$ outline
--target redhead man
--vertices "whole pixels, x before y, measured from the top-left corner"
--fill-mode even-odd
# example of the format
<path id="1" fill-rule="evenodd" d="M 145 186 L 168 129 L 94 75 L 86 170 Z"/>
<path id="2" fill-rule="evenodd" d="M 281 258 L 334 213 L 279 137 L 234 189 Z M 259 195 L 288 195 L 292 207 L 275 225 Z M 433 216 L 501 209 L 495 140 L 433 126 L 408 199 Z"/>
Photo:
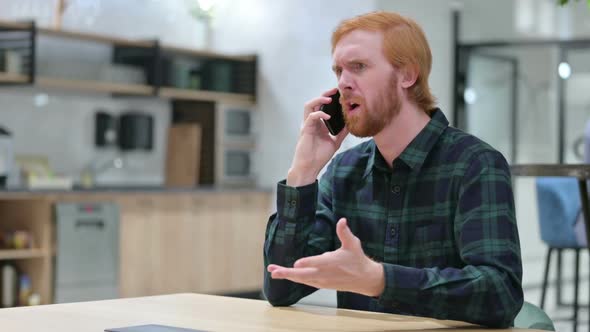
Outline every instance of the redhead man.
<path id="1" fill-rule="evenodd" d="M 290 305 L 319 288 L 338 290 L 338 307 L 345 308 L 458 320 L 495 327 L 509 327 L 523 304 L 521 257 L 509 168 L 503 156 L 483 141 L 450 126 L 442 111 L 436 107 L 428 83 L 432 60 L 429 46 L 421 28 L 411 19 L 390 12 L 374 12 L 343 21 L 332 35 L 333 69 L 337 79 L 346 126 L 337 136 L 331 136 L 322 121 L 331 117 L 318 109 L 329 101 L 336 87 L 304 105 L 304 121 L 287 179 L 278 183 L 277 211 L 268 222 L 264 251 L 265 267 L 264 292 L 270 303 L 277 306 Z M 349 134 L 372 138 L 334 157 L 344 138 Z M 318 183 L 317 177 L 327 163 L 327 169 Z"/>

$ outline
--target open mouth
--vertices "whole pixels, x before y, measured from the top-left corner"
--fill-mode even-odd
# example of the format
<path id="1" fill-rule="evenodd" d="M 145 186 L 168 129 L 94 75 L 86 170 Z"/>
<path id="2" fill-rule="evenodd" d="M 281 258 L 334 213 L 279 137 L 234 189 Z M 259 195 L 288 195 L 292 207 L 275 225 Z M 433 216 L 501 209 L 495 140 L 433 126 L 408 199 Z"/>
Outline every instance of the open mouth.
<path id="1" fill-rule="evenodd" d="M 348 110 L 352 112 L 353 111 L 357 110 L 360 106 L 360 104 L 356 103 L 348 103 Z"/>

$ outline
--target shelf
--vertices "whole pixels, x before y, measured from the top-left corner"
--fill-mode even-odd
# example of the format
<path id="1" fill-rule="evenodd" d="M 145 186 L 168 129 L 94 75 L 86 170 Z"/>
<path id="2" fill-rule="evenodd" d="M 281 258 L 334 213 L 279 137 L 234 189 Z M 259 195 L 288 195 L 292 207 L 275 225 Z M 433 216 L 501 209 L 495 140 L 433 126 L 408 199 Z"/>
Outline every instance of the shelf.
<path id="1" fill-rule="evenodd" d="M 154 88 L 148 85 L 130 84 L 106 82 L 43 77 L 37 77 L 35 86 L 46 88 L 52 88 L 92 92 L 113 93 L 142 96 L 149 96 L 153 94 Z M 246 94 L 229 93 L 172 88 L 161 88 L 159 96 L 166 98 L 192 100 L 253 104 L 254 100 L 253 96 Z M 0 83 L 27 83 L 29 78 L 26 75 L 14 74 L 0 72 Z"/>
<path id="2" fill-rule="evenodd" d="M 58 30 L 50 28 L 46 28 L 38 27 L 37 29 L 38 33 L 45 35 L 80 40 L 126 46 L 140 47 L 149 48 L 154 46 L 155 42 L 145 41 L 139 41 L 116 37 L 82 32 L 77 32 L 65 30 Z M 31 23 L 27 23 L 4 21 L 0 20 L 0 27 L 5 28 L 23 30 L 32 29 Z"/>
<path id="3" fill-rule="evenodd" d="M 213 52 L 209 51 L 201 50 L 190 49 L 178 47 L 170 46 L 162 46 L 162 51 L 193 56 L 202 57 L 207 57 L 219 59 L 239 61 L 245 61 L 243 62 L 253 61 L 256 59 L 256 55 L 230 55 Z"/>
<path id="4" fill-rule="evenodd" d="M 254 102 L 254 98 L 252 95 L 246 94 L 229 93 L 209 91 L 196 90 L 180 89 L 176 88 L 162 87 L 159 92 L 159 96 L 167 98 L 188 100 L 211 101 L 234 103 L 245 103 L 250 104 Z"/>
<path id="5" fill-rule="evenodd" d="M 25 259 L 38 258 L 42 258 L 46 256 L 46 251 L 39 249 L 21 249 L 23 250 L 15 249 L 7 249 L 5 250 L 0 250 L 0 260 L 6 260 Z"/>
<path id="6" fill-rule="evenodd" d="M 94 92 L 114 93 L 143 96 L 148 96 L 153 94 L 154 88 L 148 85 L 130 84 L 106 82 L 81 80 L 55 78 L 41 77 L 36 77 L 36 85 L 40 87 L 53 88 Z"/>
<path id="7" fill-rule="evenodd" d="M 122 46 L 126 46 L 147 48 L 154 47 L 155 43 L 147 41 L 138 41 L 121 38 L 110 36 L 94 34 L 90 33 L 69 31 L 65 30 L 57 30 L 49 28 L 38 28 L 39 33 L 50 36 L 89 41 L 110 44 Z"/>
<path id="8" fill-rule="evenodd" d="M 134 40 L 84 32 L 69 31 L 37 26 L 32 22 L 13 22 L 0 20 L 0 29 L 10 30 L 21 30 L 29 33 L 28 37 L 22 37 L 20 42 L 30 41 L 27 47 L 22 47 L 22 53 L 29 58 L 26 73 L 31 72 L 31 76 L 0 72 L 0 83 L 30 85 L 35 87 L 125 95 L 161 97 L 171 99 L 251 104 L 255 102 L 255 94 L 257 55 L 235 55 L 223 54 L 207 50 L 199 50 L 172 46 L 162 45 L 157 41 Z M 34 65 L 37 56 L 35 39 L 41 35 L 83 41 L 99 42 L 114 46 L 112 63 L 138 67 L 145 73 L 148 83 L 138 84 L 48 77 L 39 75 Z M 171 73 L 175 58 L 188 56 L 204 67 L 204 82 L 214 84 L 219 75 L 224 82 L 230 80 L 234 91 L 246 92 L 253 91 L 250 93 L 219 92 L 215 91 L 187 89 L 171 87 L 169 81 L 171 75 L 181 75 L 177 72 Z M 8 35 L 4 38 L 12 38 Z"/>
<path id="9" fill-rule="evenodd" d="M 31 23 L 12 22 L 8 21 L 4 21 L 0 20 L 0 27 L 12 29 L 30 29 L 31 27 Z"/>
<path id="10" fill-rule="evenodd" d="M 26 83 L 29 81 L 29 77 L 25 75 L 19 74 L 8 73 L 4 72 L 0 72 L 0 83 Z"/>

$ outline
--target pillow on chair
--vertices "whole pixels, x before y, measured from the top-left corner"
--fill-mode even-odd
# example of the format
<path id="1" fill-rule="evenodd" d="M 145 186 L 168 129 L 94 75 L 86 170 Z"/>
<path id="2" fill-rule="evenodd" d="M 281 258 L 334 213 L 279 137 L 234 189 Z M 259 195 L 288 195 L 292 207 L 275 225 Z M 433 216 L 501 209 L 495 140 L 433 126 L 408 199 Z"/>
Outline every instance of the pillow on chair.
<path id="1" fill-rule="evenodd" d="M 576 178 L 562 177 L 540 177 L 536 179 L 537 198 L 539 217 L 541 236 L 542 240 L 551 247 L 568 248 L 585 247 L 578 240 L 576 234 L 575 227 L 581 208 L 578 185 Z"/>

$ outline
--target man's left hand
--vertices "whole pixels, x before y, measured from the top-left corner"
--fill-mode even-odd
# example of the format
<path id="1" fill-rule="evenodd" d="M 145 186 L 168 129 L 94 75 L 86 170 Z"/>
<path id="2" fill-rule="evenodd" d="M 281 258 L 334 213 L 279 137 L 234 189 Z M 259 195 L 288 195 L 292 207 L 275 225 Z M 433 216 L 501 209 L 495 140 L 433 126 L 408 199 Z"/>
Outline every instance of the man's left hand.
<path id="1" fill-rule="evenodd" d="M 349 229 L 345 218 L 341 218 L 338 222 L 336 228 L 336 233 L 342 244 L 339 249 L 316 256 L 307 257 L 297 260 L 292 269 L 273 264 L 268 265 L 267 269 L 273 279 L 284 279 L 318 288 L 332 289 L 357 293 L 373 297 L 380 296 L 384 289 L 385 284 L 383 266 L 367 257 L 364 253 L 359 239 Z"/>

